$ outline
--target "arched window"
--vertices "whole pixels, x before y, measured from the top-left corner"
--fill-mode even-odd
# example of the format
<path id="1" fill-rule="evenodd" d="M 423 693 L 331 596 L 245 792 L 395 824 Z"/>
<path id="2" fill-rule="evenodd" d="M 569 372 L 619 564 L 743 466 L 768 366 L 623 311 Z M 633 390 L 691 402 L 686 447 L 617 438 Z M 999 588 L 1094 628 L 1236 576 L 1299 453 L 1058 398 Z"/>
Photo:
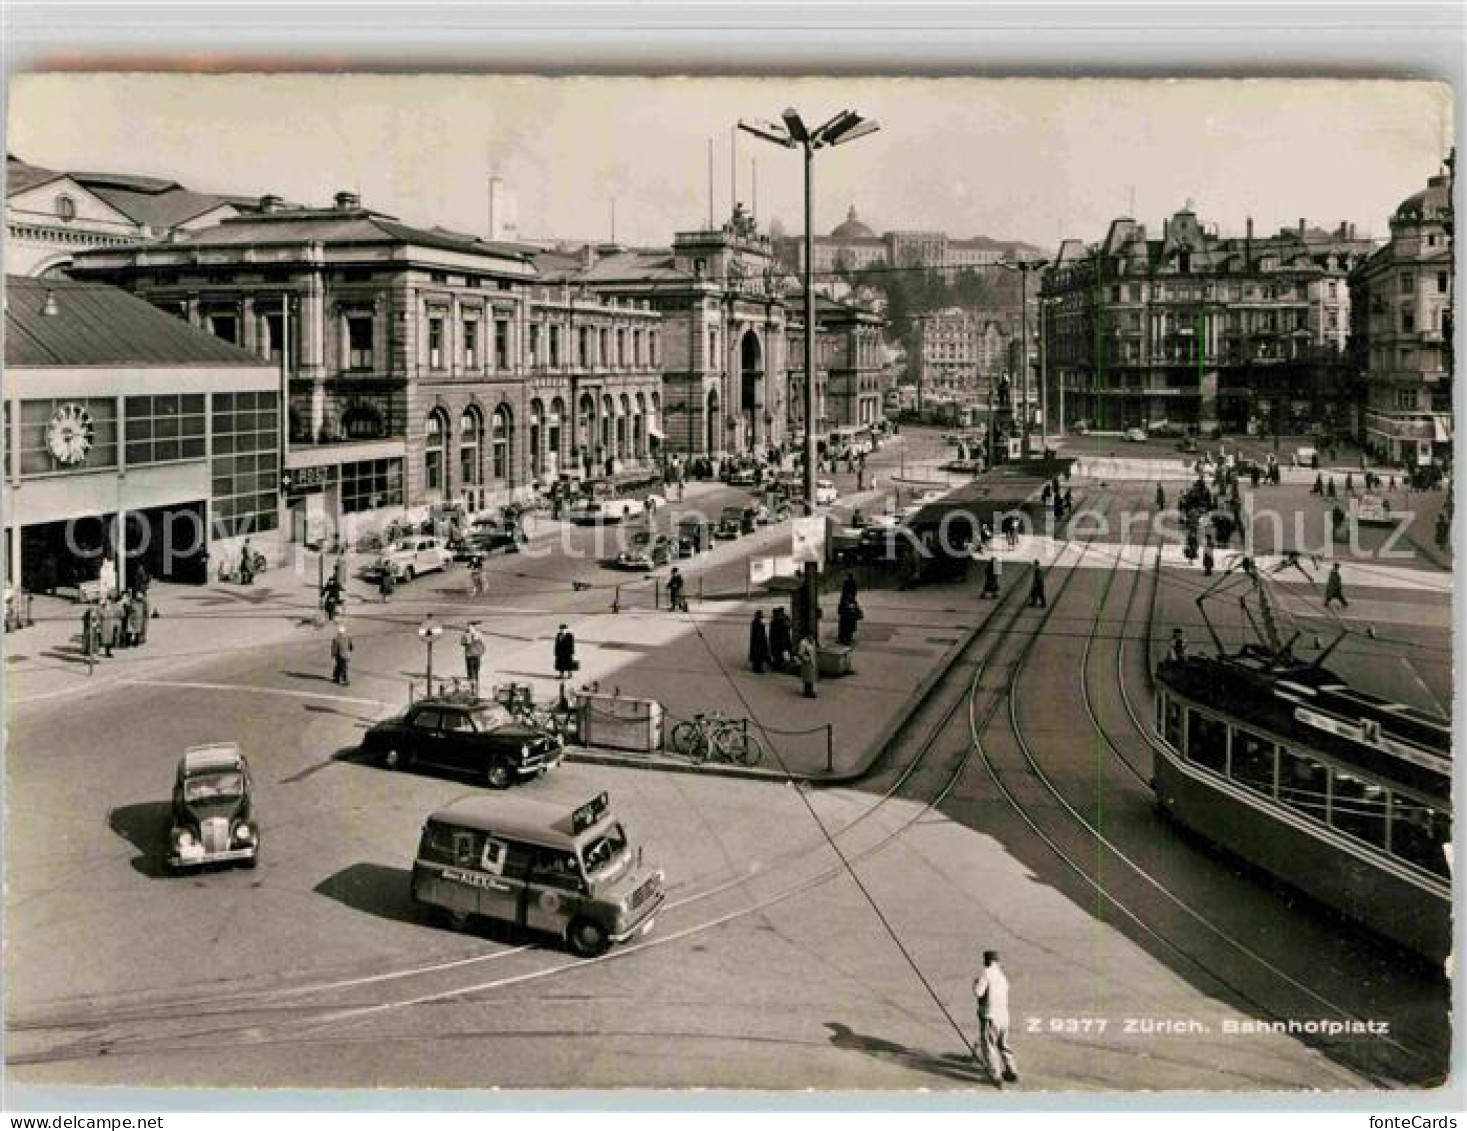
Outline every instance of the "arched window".
<path id="1" fill-rule="evenodd" d="M 446 415 L 442 410 L 435 410 L 427 417 L 425 433 L 425 465 L 427 490 L 431 492 L 442 492 L 445 488 L 444 444 L 448 426 Z"/>
<path id="2" fill-rule="evenodd" d="M 510 479 L 513 427 L 513 418 L 511 409 L 502 402 L 494 411 L 491 422 L 493 454 L 493 479 L 503 482 Z"/>
<path id="3" fill-rule="evenodd" d="M 460 424 L 460 486 L 467 492 L 471 492 L 481 484 L 481 449 L 483 429 L 483 420 L 478 408 L 471 405 L 462 414 Z"/>
<path id="4" fill-rule="evenodd" d="M 561 398 L 557 397 L 552 400 L 546 425 L 546 445 L 549 453 L 554 454 L 553 469 L 557 470 L 564 465 L 567 453 L 565 447 L 564 426 L 566 419 L 566 404 Z"/>
<path id="5" fill-rule="evenodd" d="M 632 440 L 631 404 L 630 399 L 626 394 L 622 394 L 617 405 L 616 428 L 616 450 L 618 457 L 624 459 L 632 454 L 630 448 Z"/>

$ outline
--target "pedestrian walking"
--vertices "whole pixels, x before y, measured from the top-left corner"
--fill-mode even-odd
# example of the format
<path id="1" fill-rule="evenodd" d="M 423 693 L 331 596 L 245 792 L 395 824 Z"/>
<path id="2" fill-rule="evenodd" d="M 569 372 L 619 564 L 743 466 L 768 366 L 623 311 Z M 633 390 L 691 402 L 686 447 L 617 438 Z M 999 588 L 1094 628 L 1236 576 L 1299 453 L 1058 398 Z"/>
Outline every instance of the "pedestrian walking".
<path id="1" fill-rule="evenodd" d="M 487 649 L 477 621 L 471 621 L 464 632 L 461 642 L 464 655 L 466 676 L 476 696 L 479 692 L 481 663 Z"/>
<path id="2" fill-rule="evenodd" d="M 863 463 L 857 470 L 857 493 L 865 491 L 865 468 Z"/>
<path id="3" fill-rule="evenodd" d="M 843 595 L 837 610 L 837 639 L 840 644 L 846 646 L 853 646 L 857 624 L 863 618 L 863 613 L 854 595 L 854 585 L 851 586 L 851 596 L 848 601 Z"/>
<path id="4" fill-rule="evenodd" d="M 106 657 L 111 658 L 113 654 L 113 648 L 117 646 L 120 624 L 118 607 L 110 595 L 104 595 L 98 609 L 98 621 L 100 636 L 100 645 Z"/>
<path id="5" fill-rule="evenodd" d="M 250 539 L 246 538 L 241 551 L 239 573 L 240 584 L 248 585 L 252 583 L 253 577 L 254 555 Z"/>
<path id="6" fill-rule="evenodd" d="M 1033 571 L 1031 579 L 1031 589 L 1028 603 L 1028 607 L 1047 607 L 1047 601 L 1045 591 L 1044 576 L 1039 559 L 1034 559 L 1033 564 Z"/>
<path id="7" fill-rule="evenodd" d="M 1063 494 L 1063 501 L 1064 509 L 1067 514 L 1073 512 L 1073 503 L 1072 488 L 1066 487 Z"/>
<path id="8" fill-rule="evenodd" d="M 1202 557 L 1202 563 L 1205 576 L 1209 577 L 1213 574 L 1215 563 L 1213 541 L 1209 538 L 1204 547 Z"/>
<path id="9" fill-rule="evenodd" d="M 1174 628 L 1170 644 L 1170 650 L 1173 660 L 1180 662 L 1187 660 L 1188 645 L 1181 628 Z"/>
<path id="10" fill-rule="evenodd" d="M 1337 493 L 1334 478 L 1331 476 L 1327 478 L 1325 492 L 1327 498 L 1332 499 L 1337 498 Z"/>
<path id="11" fill-rule="evenodd" d="M 808 634 L 800 640 L 797 652 L 800 674 L 803 684 L 803 695 L 808 698 L 816 698 L 819 675 L 819 660 L 818 647 L 813 636 Z"/>
<path id="12" fill-rule="evenodd" d="M 383 603 L 388 603 L 395 589 L 396 580 L 393 568 L 388 564 L 384 562 L 379 575 L 378 584 L 379 594 Z"/>
<path id="13" fill-rule="evenodd" d="M 983 967 L 973 985 L 980 1032 L 979 1045 L 975 1053 L 996 1086 L 1001 1089 L 1003 1083 L 1017 1083 L 1016 1060 L 1009 1040 L 1010 1020 L 1009 1002 L 1010 984 L 1000 964 L 1000 954 L 994 950 L 985 950 L 983 954 Z"/>
<path id="14" fill-rule="evenodd" d="M 133 574 L 133 586 L 136 592 L 146 595 L 149 589 L 151 578 L 144 562 L 138 561 L 134 567 Z"/>
<path id="15" fill-rule="evenodd" d="M 793 655 L 793 628 L 787 611 L 782 607 L 776 607 L 773 611 L 768 632 L 768 642 L 770 659 L 776 670 L 788 671 L 792 663 Z"/>
<path id="16" fill-rule="evenodd" d="M 342 685 L 350 685 L 349 670 L 350 655 L 353 649 L 353 643 L 344 624 L 338 624 L 336 632 L 331 641 L 331 656 L 333 663 L 333 682 Z"/>
<path id="17" fill-rule="evenodd" d="M 146 633 L 147 613 L 145 598 L 141 594 L 134 591 L 129 598 L 126 615 L 126 637 L 130 647 L 140 646 L 144 641 Z"/>
<path id="18" fill-rule="evenodd" d="M 674 567 L 671 572 L 667 584 L 670 611 L 677 612 L 677 611 L 688 612 L 688 606 L 684 594 L 685 581 L 678 568 Z"/>
<path id="19" fill-rule="evenodd" d="M 1324 602 L 1324 608 L 1329 609 L 1334 601 L 1338 601 L 1342 607 L 1348 608 L 1349 603 L 1344 595 L 1339 563 L 1334 563 L 1326 581 L 1326 590 Z"/>
<path id="20" fill-rule="evenodd" d="M 343 601 L 341 593 L 334 576 L 327 580 L 323 593 L 322 606 L 328 620 L 335 620 L 337 613 Z"/>
<path id="21" fill-rule="evenodd" d="M 135 592 L 135 604 L 139 613 L 139 626 L 136 643 L 141 646 L 147 643 L 149 625 L 153 612 L 149 596 L 146 589 L 140 589 Z"/>
<path id="22" fill-rule="evenodd" d="M 1199 544 L 1197 534 L 1195 528 L 1189 528 L 1187 532 L 1184 547 L 1184 555 L 1189 563 L 1193 562 L 1197 559 L 1199 551 Z"/>
<path id="23" fill-rule="evenodd" d="M 1164 489 L 1160 483 L 1158 483 L 1155 492 L 1155 506 L 1158 511 L 1164 511 L 1166 507 L 1166 501 Z"/>
<path id="24" fill-rule="evenodd" d="M 1450 541 L 1450 521 L 1444 511 L 1439 511 L 1435 521 L 1435 543 L 1440 548 L 1445 549 Z"/>
<path id="25" fill-rule="evenodd" d="M 763 675 L 770 660 L 770 642 L 762 610 L 756 610 L 750 628 L 749 653 L 749 662 L 753 671 Z"/>
<path id="26" fill-rule="evenodd" d="M 130 627 L 131 595 L 129 591 L 122 591 L 117 598 L 118 633 L 117 646 L 124 649 L 131 646 Z"/>
<path id="27" fill-rule="evenodd" d="M 853 572 L 847 571 L 842 584 L 841 596 L 838 602 L 842 605 L 856 603 L 858 596 L 858 587 Z"/>
<path id="28" fill-rule="evenodd" d="M 99 651 L 101 638 L 98 611 L 95 606 L 89 605 L 83 610 L 82 621 L 82 637 L 83 651 L 88 660 L 89 664 L 96 658 Z"/>
<path id="29" fill-rule="evenodd" d="M 1347 495 L 1353 496 L 1354 490 L 1353 473 L 1347 472 L 1345 476 L 1344 485 L 1344 490 Z"/>
<path id="30" fill-rule="evenodd" d="M 344 594 L 348 583 L 348 564 L 345 550 L 339 550 L 333 568 L 333 575 L 338 591 Z"/>
<path id="31" fill-rule="evenodd" d="M 477 597 L 485 595 L 486 590 L 486 581 L 483 556 L 475 554 L 470 560 L 470 578 L 472 595 Z"/>
<path id="32" fill-rule="evenodd" d="M 993 556 L 986 560 L 985 566 L 983 587 L 980 596 L 984 599 L 992 598 L 997 600 L 1000 595 L 1000 575 L 1001 565 L 998 559 Z"/>
<path id="33" fill-rule="evenodd" d="M 1311 490 L 1311 494 L 1323 496 L 1324 492 L 1324 485 L 1322 475 L 1317 475 Z"/>
<path id="34" fill-rule="evenodd" d="M 575 656 L 575 638 L 566 625 L 561 623 L 554 641 L 554 659 L 557 676 L 562 680 L 566 679 L 580 667 Z"/>

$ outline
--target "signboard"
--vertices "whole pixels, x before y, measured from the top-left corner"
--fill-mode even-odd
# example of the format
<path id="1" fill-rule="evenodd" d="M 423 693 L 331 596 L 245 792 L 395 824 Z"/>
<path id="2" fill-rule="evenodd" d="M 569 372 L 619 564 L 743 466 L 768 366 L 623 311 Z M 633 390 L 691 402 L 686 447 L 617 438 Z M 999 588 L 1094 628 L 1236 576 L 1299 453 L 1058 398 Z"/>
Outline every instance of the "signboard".
<path id="1" fill-rule="evenodd" d="M 290 494 L 302 494 L 322 491 L 334 481 L 335 468 L 332 464 L 313 467 L 290 469 L 283 472 L 281 478 L 282 490 Z"/>
<path id="2" fill-rule="evenodd" d="M 788 555 L 777 555 L 768 557 L 754 557 L 749 560 L 749 583 L 751 587 L 756 587 L 764 584 L 776 577 L 783 576 L 795 576 L 798 572 L 794 556 Z"/>
<path id="3" fill-rule="evenodd" d="M 820 566 L 824 563 L 826 519 L 821 515 L 795 517 L 791 523 L 791 533 L 792 559 L 796 564 L 815 563 Z"/>

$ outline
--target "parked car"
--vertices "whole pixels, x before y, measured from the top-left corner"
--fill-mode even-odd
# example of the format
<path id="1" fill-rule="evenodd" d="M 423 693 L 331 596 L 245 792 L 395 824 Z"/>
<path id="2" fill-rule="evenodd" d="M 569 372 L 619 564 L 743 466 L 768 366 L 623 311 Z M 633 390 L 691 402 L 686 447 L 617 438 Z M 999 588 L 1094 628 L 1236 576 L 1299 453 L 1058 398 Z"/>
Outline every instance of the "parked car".
<path id="1" fill-rule="evenodd" d="M 1180 452 L 1185 453 L 1195 453 L 1199 450 L 1198 443 L 1195 437 L 1188 436 L 1179 441 L 1177 447 Z"/>
<path id="2" fill-rule="evenodd" d="M 731 505 L 723 508 L 719 521 L 715 529 L 715 536 L 721 538 L 736 538 L 754 531 L 757 524 L 757 510 L 752 506 Z"/>
<path id="3" fill-rule="evenodd" d="M 619 553 L 615 563 L 618 567 L 627 569 L 650 570 L 667 563 L 678 556 L 678 545 L 666 535 L 643 531 L 639 531 L 633 535 L 630 545 Z"/>
<path id="4" fill-rule="evenodd" d="M 444 539 L 435 536 L 413 535 L 390 545 L 367 569 L 367 573 L 378 576 L 385 570 L 391 569 L 396 580 L 411 580 L 424 573 L 447 568 L 455 560 Z"/>
<path id="5" fill-rule="evenodd" d="M 678 522 L 676 540 L 680 556 L 690 556 L 711 547 L 714 541 L 713 526 L 700 518 L 685 517 Z"/>
<path id="6" fill-rule="evenodd" d="M 617 498 L 615 499 L 593 499 L 585 501 L 571 508 L 567 516 L 570 522 L 581 525 L 591 525 L 620 522 L 643 515 L 647 508 L 644 500 L 636 498 Z"/>
<path id="7" fill-rule="evenodd" d="M 760 468 L 754 466 L 744 466 L 731 469 L 725 472 L 723 478 L 726 483 L 733 486 L 753 486 L 759 483 L 761 476 Z"/>
<path id="8" fill-rule="evenodd" d="M 1124 434 L 1124 439 L 1129 442 L 1145 442 L 1148 437 L 1144 429 L 1132 427 L 1126 430 Z"/>
<path id="9" fill-rule="evenodd" d="M 253 817 L 252 779 L 248 764 L 236 745 L 226 743 L 188 748 L 177 765 L 172 796 L 168 864 L 172 872 L 213 863 L 238 863 L 251 868 L 257 863 L 260 844 L 259 828 Z"/>
<path id="10" fill-rule="evenodd" d="M 834 483 L 827 479 L 821 479 L 816 482 L 815 499 L 816 505 L 826 506 L 835 504 L 840 496 Z"/>
<path id="11" fill-rule="evenodd" d="M 490 519 L 476 521 L 454 547 L 458 558 L 468 558 L 493 552 L 500 549 L 512 551 L 518 547 L 520 540 L 518 529 L 512 524 Z"/>
<path id="12" fill-rule="evenodd" d="M 381 721 L 366 731 L 362 750 L 391 769 L 406 769 L 417 763 L 471 773 L 496 789 L 508 788 L 514 781 L 542 774 L 562 760 L 564 752 L 560 739 L 517 720 L 503 705 L 489 700 L 438 696 L 421 699 L 397 716 Z"/>

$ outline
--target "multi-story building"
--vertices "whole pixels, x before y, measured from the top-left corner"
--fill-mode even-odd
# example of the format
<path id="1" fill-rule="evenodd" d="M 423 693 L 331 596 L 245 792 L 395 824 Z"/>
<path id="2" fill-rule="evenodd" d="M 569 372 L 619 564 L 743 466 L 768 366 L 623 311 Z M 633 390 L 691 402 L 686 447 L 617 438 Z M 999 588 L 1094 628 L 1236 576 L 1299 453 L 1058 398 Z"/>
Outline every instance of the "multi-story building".
<path id="1" fill-rule="evenodd" d="M 1390 240 L 1354 270 L 1350 278 L 1352 326 L 1351 352 L 1358 377 L 1363 380 L 1366 405 L 1361 438 L 1367 448 L 1390 463 L 1421 466 L 1450 458 L 1452 435 L 1452 374 L 1447 350 L 1451 339 L 1454 268 L 1447 226 L 1451 207 L 1451 179 L 1444 174 L 1430 178 L 1425 189 L 1403 200 L 1390 219 Z"/>
<path id="2" fill-rule="evenodd" d="M 279 371 L 250 352 L 184 324 L 118 288 L 57 278 L 8 277 L 6 281 L 4 489 L 6 580 L 35 592 L 75 589 L 99 578 L 104 557 L 112 558 L 120 585 L 130 585 L 140 562 L 152 577 L 188 582 L 204 581 L 211 559 L 236 561 L 244 538 L 269 555 L 276 540 L 280 472 Z"/>
<path id="3" fill-rule="evenodd" d="M 100 250 L 78 255 L 73 274 L 118 283 L 190 323 L 279 365 L 288 391 L 288 441 L 282 478 L 289 535 L 314 540 L 349 516 L 385 517 L 456 499 L 474 508 L 515 498 L 539 475 L 607 460 L 636 458 L 633 437 L 656 435 L 657 315 L 642 301 L 600 299 L 536 285 L 536 269 L 528 251 L 437 228 L 419 229 L 362 207 L 355 194 L 339 193 L 332 208 L 268 209 L 143 247 Z M 582 330 L 595 333 L 590 354 L 581 353 Z"/>
<path id="4" fill-rule="evenodd" d="M 886 368 L 882 336 L 883 320 L 871 310 L 815 295 L 817 333 L 816 346 L 816 432 L 821 438 L 834 429 L 869 427 L 883 419 L 883 380 Z M 797 445 L 804 433 L 805 408 L 804 295 L 797 293 L 789 297 L 792 309 L 786 332 L 786 433 Z"/>
<path id="5" fill-rule="evenodd" d="M 138 175 L 56 171 L 33 166 L 8 155 L 6 173 L 6 270 L 13 275 L 64 275 L 77 251 L 89 248 L 131 246 L 164 238 L 173 232 L 206 229 L 229 217 L 259 209 L 259 198 L 193 192 L 171 180 Z"/>
<path id="6" fill-rule="evenodd" d="M 1251 218 L 1244 237 L 1224 237 L 1201 224 L 1189 205 L 1164 222 L 1160 239 L 1148 238 L 1145 227 L 1129 217 L 1114 220 L 1103 242 L 1088 249 L 1078 241 L 1066 240 L 1041 283 L 1042 342 L 1047 371 L 1066 425 L 1082 422 L 1103 430 L 1171 424 L 1226 431 L 1303 431 L 1315 424 L 1344 431 L 1350 427 L 1344 348 L 1349 322 L 1348 273 L 1375 248 L 1347 223 L 1330 232 L 1300 224 L 1269 237 L 1255 238 Z"/>
<path id="7" fill-rule="evenodd" d="M 1019 363 L 1010 355 L 1019 338 L 1019 319 L 1010 312 L 969 310 L 954 308 L 922 315 L 918 321 L 916 343 L 919 387 L 923 404 L 946 401 L 973 406 L 986 406 L 996 395 L 1006 376 L 1011 381 L 1019 370 Z"/>
<path id="8" fill-rule="evenodd" d="M 628 250 L 615 247 L 583 249 L 579 261 L 563 256 L 541 259 L 541 273 L 549 279 L 647 305 L 662 316 L 659 354 L 663 404 L 660 421 L 669 451 L 694 457 L 758 451 L 784 442 L 787 417 L 785 395 L 787 302 L 776 277 L 772 242 L 740 207 L 722 228 L 678 232 L 670 249 Z"/>
<path id="9" fill-rule="evenodd" d="M 827 235 L 812 238 L 812 262 L 817 290 L 829 291 L 835 283 L 835 273 L 883 265 L 894 268 L 928 268 L 952 271 L 990 267 L 1004 260 L 1032 258 L 1042 254 L 1038 248 L 1018 241 L 998 241 L 980 235 L 969 239 L 954 238 L 941 231 L 905 230 L 889 231 L 879 236 L 858 218 L 855 207 L 849 207 L 846 219 Z M 775 244 L 780 263 L 794 273 L 804 270 L 804 239 L 798 236 L 781 238 Z"/>

